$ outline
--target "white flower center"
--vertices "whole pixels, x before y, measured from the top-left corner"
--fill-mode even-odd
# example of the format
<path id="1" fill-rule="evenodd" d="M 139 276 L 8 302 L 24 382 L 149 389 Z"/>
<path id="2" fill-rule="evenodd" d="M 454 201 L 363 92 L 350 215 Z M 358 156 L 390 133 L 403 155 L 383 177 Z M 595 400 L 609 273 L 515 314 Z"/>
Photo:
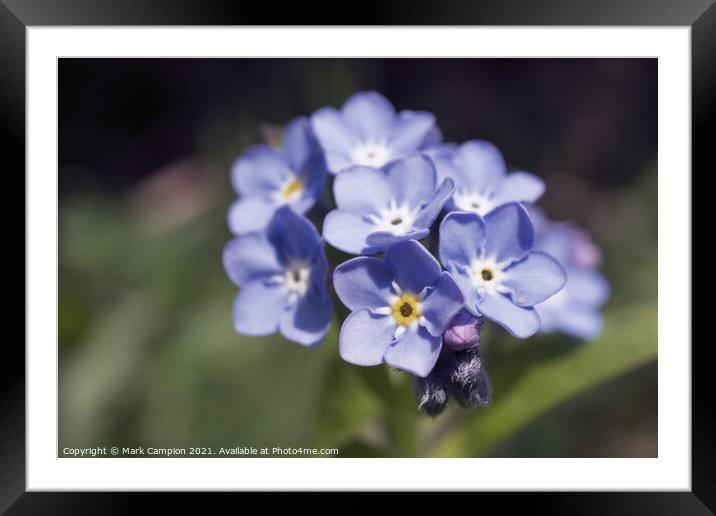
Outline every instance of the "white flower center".
<path id="1" fill-rule="evenodd" d="M 468 272 L 473 286 L 477 289 L 478 293 L 483 294 L 487 292 L 492 293 L 505 293 L 511 290 L 503 285 L 504 280 L 507 278 L 507 274 L 504 270 L 508 264 L 498 264 L 494 258 L 487 258 L 485 259 L 476 259 L 470 265 Z"/>
<path id="2" fill-rule="evenodd" d="M 390 161 L 391 155 L 390 149 L 385 144 L 369 143 L 364 143 L 354 149 L 352 152 L 351 158 L 354 164 L 377 168 L 381 167 Z"/>
<path id="3" fill-rule="evenodd" d="M 491 200 L 489 195 L 483 195 L 473 192 L 459 192 L 455 192 L 453 199 L 455 206 L 462 211 L 474 212 L 480 215 L 486 215 L 493 207 Z"/>
<path id="4" fill-rule="evenodd" d="M 292 260 L 284 271 L 282 283 L 289 294 L 304 296 L 308 290 L 310 285 L 310 275 L 311 271 L 309 263 L 302 260 Z"/>
<path id="5" fill-rule="evenodd" d="M 415 216 L 415 212 L 411 210 L 406 206 L 397 206 L 395 201 L 392 199 L 390 205 L 385 209 L 381 211 L 379 215 L 372 214 L 367 216 L 367 219 L 375 225 L 377 231 L 382 231 L 391 233 L 395 235 L 402 235 L 408 233 L 413 227 Z"/>

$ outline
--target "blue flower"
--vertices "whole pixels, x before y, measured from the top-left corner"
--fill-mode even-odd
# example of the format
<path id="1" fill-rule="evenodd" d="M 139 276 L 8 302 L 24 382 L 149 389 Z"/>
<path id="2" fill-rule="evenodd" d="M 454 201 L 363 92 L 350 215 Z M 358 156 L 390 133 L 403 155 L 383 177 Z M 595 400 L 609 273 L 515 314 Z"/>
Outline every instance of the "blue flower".
<path id="1" fill-rule="evenodd" d="M 513 335 L 520 338 L 526 338 L 537 332 L 540 326 L 540 319 L 534 307 L 559 291 L 565 283 L 566 275 L 557 261 L 546 254 L 532 250 L 535 234 L 533 223 L 526 209 L 520 203 L 508 203 L 494 210 L 483 218 L 472 212 L 454 212 L 447 215 L 441 223 L 439 249 L 441 262 L 454 276 L 465 296 L 467 309 L 476 316 L 481 314 L 503 326 Z"/>
<path id="2" fill-rule="evenodd" d="M 418 150 L 419 153 L 428 157 L 433 161 L 439 157 L 451 159 L 458 147 L 456 144 L 444 142 L 441 130 L 435 125 L 426 136 Z"/>
<path id="3" fill-rule="evenodd" d="M 422 148 L 418 151 L 422 154 L 428 157 L 435 163 L 436 160 L 440 158 L 447 160 L 451 159 L 455 152 L 457 148 L 456 144 L 448 143 L 438 143 L 433 145 Z"/>
<path id="4" fill-rule="evenodd" d="M 395 162 L 385 171 L 364 167 L 354 167 L 337 176 L 334 183 L 334 196 L 338 208 L 328 213 L 323 226 L 323 236 L 334 247 L 351 254 L 371 254 L 383 251 L 391 244 L 403 240 L 426 238 L 429 233 L 430 226 L 454 190 L 452 182 L 448 179 L 437 186 L 436 173 L 431 161 L 423 156 L 418 155 Z"/>
<path id="5" fill-rule="evenodd" d="M 565 269 L 567 276 L 567 283 L 562 290 L 545 301 L 535 306 L 542 322 L 540 331 L 545 332 L 559 331 L 584 340 L 592 340 L 600 335 L 603 325 L 603 319 L 600 310 L 610 295 L 609 283 L 596 269 L 599 262 L 599 251 L 586 233 L 568 224 L 550 222 L 539 212 L 533 209 L 531 213 L 536 222 L 537 234 L 535 248 L 553 256 Z"/>
<path id="6" fill-rule="evenodd" d="M 226 245 L 223 255 L 223 263 L 229 277 L 240 289 L 233 306 L 233 320 L 236 331 L 241 334 L 256 336 L 268 335 L 279 331 L 286 338 L 306 346 L 317 344 L 325 337 L 332 319 L 332 304 L 326 288 L 328 264 L 321 239 L 316 229 L 307 219 L 297 214 L 287 205 L 277 209 L 265 231 L 250 233 L 236 237 Z"/>
<path id="7" fill-rule="evenodd" d="M 442 151 L 454 151 L 457 145 L 450 143 L 445 143 L 443 139 L 443 135 L 438 126 L 433 126 L 424 139 L 418 149 L 418 152 L 429 155 L 435 154 L 436 155 L 442 154 Z"/>
<path id="8" fill-rule="evenodd" d="M 442 271 L 436 259 L 418 242 L 410 240 L 397 243 L 388 248 L 383 260 L 373 257 L 359 257 L 348 260 L 336 268 L 333 275 L 334 287 L 339 298 L 352 312 L 343 323 L 339 338 L 340 355 L 345 360 L 356 365 L 371 366 L 385 363 L 420 377 L 426 377 L 435 365 L 442 347 L 442 334 L 463 306 L 464 298 L 457 284 L 450 274 Z"/>
<path id="9" fill-rule="evenodd" d="M 326 160 L 329 171 L 335 174 L 357 165 L 379 168 L 397 159 L 410 156 L 425 142 L 433 138 L 429 134 L 435 123 L 434 115 L 426 112 L 404 111 L 397 114 L 391 103 L 383 96 L 374 92 L 360 92 L 353 95 L 345 102 L 340 111 L 329 107 L 322 108 L 312 115 L 311 122 L 317 138 L 325 152 Z"/>
<path id="10" fill-rule="evenodd" d="M 504 204 L 511 202 L 534 202 L 543 194 L 545 186 L 542 180 L 526 172 L 515 172 L 507 174 L 504 160 L 498 149 L 488 142 L 475 140 L 464 143 L 451 152 L 446 152 L 451 148 L 444 145 L 435 146 L 429 150 L 440 179 L 451 178 L 454 182 L 456 190 L 452 198 L 446 205 L 447 211 L 464 211 L 473 212 L 483 215 Z"/>
<path id="11" fill-rule="evenodd" d="M 233 163 L 231 174 L 233 186 L 241 198 L 231 206 L 228 215 L 228 222 L 230 230 L 237 235 L 265 228 L 276 209 L 283 205 L 289 205 L 298 213 L 305 213 L 313 206 L 322 193 L 327 175 L 324 161 L 311 130 L 308 118 L 300 117 L 291 121 L 284 132 L 281 152 L 267 145 L 257 145 L 250 148 Z"/>

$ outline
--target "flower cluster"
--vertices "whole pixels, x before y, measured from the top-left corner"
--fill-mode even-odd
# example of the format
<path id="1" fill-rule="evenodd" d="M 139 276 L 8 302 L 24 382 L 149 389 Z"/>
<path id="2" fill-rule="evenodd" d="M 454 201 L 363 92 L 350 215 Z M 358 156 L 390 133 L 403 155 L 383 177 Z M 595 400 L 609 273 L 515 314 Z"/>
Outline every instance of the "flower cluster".
<path id="1" fill-rule="evenodd" d="M 546 187 L 538 177 L 522 171 L 508 173 L 504 158 L 493 144 L 476 140 L 457 145 L 444 143 L 432 113 L 395 110 L 389 101 L 374 91 L 351 96 L 340 109 L 321 108 L 309 118 L 299 117 L 286 126 L 280 146 L 262 145 L 251 147 L 235 161 L 230 175 L 239 199 L 229 208 L 228 223 L 234 238 L 225 247 L 223 259 L 228 276 L 239 288 L 232 314 L 237 333 L 258 336 L 280 332 L 285 338 L 308 347 L 324 340 L 334 316 L 330 288 L 350 312 L 341 324 L 338 347 L 343 360 L 359 366 L 386 364 L 417 377 L 418 406 L 433 416 L 441 412 L 451 397 L 465 407 L 490 404 L 490 385 L 479 353 L 480 331 L 486 318 L 520 339 L 542 331 L 560 331 L 591 339 L 601 330 L 600 310 L 609 288 L 596 271 L 597 249 L 577 229 L 548 222 L 534 206 Z M 331 275 L 324 244 L 354 256 L 335 265 Z"/>

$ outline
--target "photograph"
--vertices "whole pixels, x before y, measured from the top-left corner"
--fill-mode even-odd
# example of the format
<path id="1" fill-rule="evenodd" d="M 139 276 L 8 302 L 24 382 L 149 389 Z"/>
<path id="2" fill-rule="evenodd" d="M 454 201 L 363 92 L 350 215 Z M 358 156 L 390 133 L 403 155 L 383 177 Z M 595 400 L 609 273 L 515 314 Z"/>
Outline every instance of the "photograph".
<path id="1" fill-rule="evenodd" d="M 658 458 L 657 178 L 658 59 L 650 58 L 61 58 L 57 59 L 58 159 L 58 456 L 62 458 L 470 458 L 474 457 L 607 458 Z"/>

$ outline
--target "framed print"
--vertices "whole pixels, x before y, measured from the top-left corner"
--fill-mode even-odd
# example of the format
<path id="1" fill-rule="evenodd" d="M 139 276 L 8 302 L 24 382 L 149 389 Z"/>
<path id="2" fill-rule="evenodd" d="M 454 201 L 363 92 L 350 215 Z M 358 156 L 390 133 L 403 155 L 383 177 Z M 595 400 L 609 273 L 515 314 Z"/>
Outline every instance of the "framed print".
<path id="1" fill-rule="evenodd" d="M 708 2 L 606 4 L 519 9 L 521 2 L 390 9 L 381 19 L 313 26 L 254 25 L 237 8 L 155 4 L 139 15 L 112 1 L 104 7 L 2 0 L 3 108 L 8 153 L 26 173 L 26 350 L 4 364 L 3 505 L 12 514 L 78 511 L 63 491 L 531 491 L 556 510 L 706 514 L 712 509 L 713 454 L 708 444 L 713 427 L 704 389 L 692 387 L 709 362 L 691 342 L 691 169 L 705 157 L 705 129 L 712 119 L 715 8 Z M 88 498 L 94 512 L 109 512 L 121 504 L 118 494 Z"/>

